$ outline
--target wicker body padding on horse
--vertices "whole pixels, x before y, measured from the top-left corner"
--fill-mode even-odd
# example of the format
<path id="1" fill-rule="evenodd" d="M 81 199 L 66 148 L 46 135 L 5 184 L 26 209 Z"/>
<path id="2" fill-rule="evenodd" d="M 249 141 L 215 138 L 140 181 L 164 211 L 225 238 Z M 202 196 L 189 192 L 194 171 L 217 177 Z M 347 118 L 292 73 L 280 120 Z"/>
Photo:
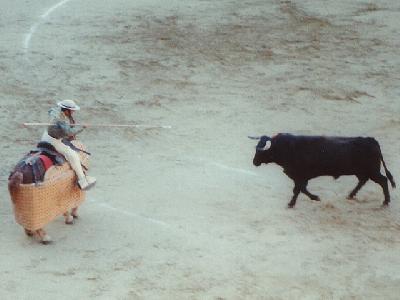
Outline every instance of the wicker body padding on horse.
<path id="1" fill-rule="evenodd" d="M 42 228 L 58 216 L 70 209 L 79 206 L 85 199 L 86 193 L 77 186 L 77 179 L 75 173 L 71 168 L 69 163 L 65 163 L 61 166 L 53 166 L 46 172 L 44 181 L 37 185 L 33 184 L 20 184 L 19 187 L 10 191 L 13 204 L 16 222 L 28 230 L 36 230 Z M 88 164 L 88 155 L 80 152 L 82 162 L 87 168 Z M 83 145 L 77 141 L 72 141 L 77 148 L 84 149 Z"/>

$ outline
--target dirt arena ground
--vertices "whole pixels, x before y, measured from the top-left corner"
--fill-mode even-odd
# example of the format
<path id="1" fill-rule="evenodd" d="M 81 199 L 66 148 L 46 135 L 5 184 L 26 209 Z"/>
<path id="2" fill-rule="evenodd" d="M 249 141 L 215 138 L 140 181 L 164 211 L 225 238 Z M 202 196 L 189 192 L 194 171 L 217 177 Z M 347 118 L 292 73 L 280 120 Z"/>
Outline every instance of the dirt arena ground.
<path id="1" fill-rule="evenodd" d="M 399 299 L 400 289 L 400 193 L 391 188 L 392 202 L 388 209 L 382 209 L 383 194 L 378 185 L 369 182 L 352 202 L 345 197 L 358 181 L 352 177 L 314 179 L 309 186 L 323 201 L 316 203 L 301 195 L 294 210 L 285 208 L 292 194 L 293 184 L 276 164 L 255 168 L 252 163 L 256 143 L 246 136 L 286 132 L 315 135 L 375 136 L 380 143 L 386 164 L 399 184 L 400 96 L 400 2 L 396 0 L 341 0 L 335 1 L 317 0 L 187 0 L 87 1 L 65 0 L 0 0 L 0 120 L 1 124 L 0 215 L 0 299 Z M 20 124 L 28 121 L 46 122 L 48 109 L 59 99 L 75 98 L 82 109 L 76 118 L 86 123 L 130 123 L 173 126 L 169 129 L 88 129 L 80 136 L 93 154 L 91 174 L 99 180 L 81 207 L 79 220 L 71 227 L 58 218 L 46 227 L 55 242 L 46 247 L 26 237 L 15 221 L 6 185 L 9 172 L 20 157 L 35 145 L 44 128 L 22 128 Z"/>

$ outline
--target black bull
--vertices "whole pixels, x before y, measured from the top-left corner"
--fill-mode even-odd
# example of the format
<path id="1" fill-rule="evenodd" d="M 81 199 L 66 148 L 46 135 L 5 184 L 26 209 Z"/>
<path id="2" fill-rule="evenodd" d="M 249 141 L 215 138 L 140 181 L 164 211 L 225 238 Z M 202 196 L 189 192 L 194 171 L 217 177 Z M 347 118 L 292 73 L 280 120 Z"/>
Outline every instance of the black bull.
<path id="1" fill-rule="evenodd" d="M 368 137 L 336 137 L 314 136 L 297 136 L 289 134 L 279 134 L 271 138 L 267 136 L 260 137 L 256 148 L 256 152 L 253 161 L 254 166 L 259 166 L 263 163 L 275 163 L 279 165 L 283 168 L 285 174 L 294 181 L 293 197 L 288 204 L 290 208 L 294 207 L 299 193 L 303 193 L 313 200 L 320 201 L 318 196 L 310 193 L 307 189 L 308 181 L 313 178 L 321 176 L 333 176 L 335 179 L 343 175 L 355 175 L 359 181 L 357 185 L 350 193 L 348 198 L 352 199 L 365 183 L 370 179 L 378 184 L 382 187 L 385 199 L 382 205 L 388 205 L 390 200 L 387 179 L 395 189 L 395 183 L 391 174 L 385 165 L 379 144 L 374 138 Z M 382 161 L 386 176 L 382 175 L 380 171 Z"/>

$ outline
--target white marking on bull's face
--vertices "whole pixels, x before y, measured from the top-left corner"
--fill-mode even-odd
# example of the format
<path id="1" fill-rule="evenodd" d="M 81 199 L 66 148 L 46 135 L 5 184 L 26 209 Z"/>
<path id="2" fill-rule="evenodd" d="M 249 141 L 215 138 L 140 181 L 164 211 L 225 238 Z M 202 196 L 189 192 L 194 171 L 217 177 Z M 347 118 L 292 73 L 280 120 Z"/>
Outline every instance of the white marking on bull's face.
<path id="1" fill-rule="evenodd" d="M 263 149 L 264 151 L 268 150 L 271 146 L 271 141 L 269 140 L 267 141 L 266 142 L 266 143 Z"/>

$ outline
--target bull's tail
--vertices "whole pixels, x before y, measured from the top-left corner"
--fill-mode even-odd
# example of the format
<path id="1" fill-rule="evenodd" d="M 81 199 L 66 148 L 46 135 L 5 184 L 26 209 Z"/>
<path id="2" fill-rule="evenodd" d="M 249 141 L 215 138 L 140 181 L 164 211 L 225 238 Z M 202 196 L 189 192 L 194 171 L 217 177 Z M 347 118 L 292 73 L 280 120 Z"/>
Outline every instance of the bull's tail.
<path id="1" fill-rule="evenodd" d="M 390 172 L 387 168 L 384 160 L 382 154 L 381 155 L 381 160 L 383 164 L 384 169 L 386 174 L 386 176 L 389 180 L 391 184 L 391 185 L 394 189 L 396 186 L 396 184 L 391 173 Z"/>

